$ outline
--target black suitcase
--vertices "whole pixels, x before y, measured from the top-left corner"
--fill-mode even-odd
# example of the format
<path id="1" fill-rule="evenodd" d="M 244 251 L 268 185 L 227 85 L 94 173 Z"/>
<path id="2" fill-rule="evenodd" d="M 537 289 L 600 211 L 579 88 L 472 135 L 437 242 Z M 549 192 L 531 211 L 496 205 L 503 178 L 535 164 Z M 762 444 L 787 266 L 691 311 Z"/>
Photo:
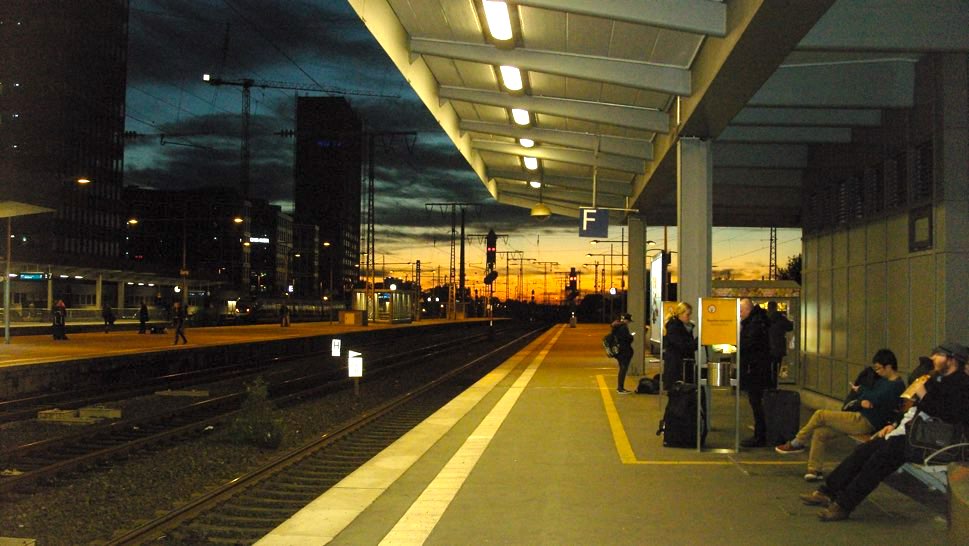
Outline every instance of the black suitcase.
<path id="1" fill-rule="evenodd" d="M 785 390 L 769 389 L 764 392 L 763 403 L 766 425 L 766 437 L 767 445 L 774 446 L 782 444 L 789 441 L 795 437 L 800 427 L 800 397 L 798 392 Z"/>
<path id="2" fill-rule="evenodd" d="M 697 385 L 678 382 L 671 386 L 668 392 L 668 403 L 656 434 L 663 434 L 663 446 L 668 447 L 696 447 L 697 419 Z M 701 416 L 702 420 L 701 441 L 702 447 L 707 434 L 707 426 L 705 397 L 702 397 L 702 407 Z"/>

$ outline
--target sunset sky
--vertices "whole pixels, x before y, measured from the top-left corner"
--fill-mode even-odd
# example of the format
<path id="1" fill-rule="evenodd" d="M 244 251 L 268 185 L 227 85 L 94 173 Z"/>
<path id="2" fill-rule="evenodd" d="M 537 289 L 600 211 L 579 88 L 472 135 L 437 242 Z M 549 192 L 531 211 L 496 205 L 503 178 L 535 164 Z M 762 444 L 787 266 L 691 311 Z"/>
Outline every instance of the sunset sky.
<path id="1" fill-rule="evenodd" d="M 416 147 L 410 153 L 402 143 L 377 151 L 376 216 L 376 265 L 422 261 L 425 287 L 438 266 L 446 276 L 450 251 L 450 217 L 426 203 L 466 202 L 480 205 L 468 208 L 466 233 L 485 234 L 490 228 L 503 235 L 498 251 L 522 251 L 526 259 L 549 263 L 548 290 L 556 295 L 570 266 L 580 270 L 582 292 L 592 292 L 594 261 L 609 262 L 609 256 L 588 257 L 586 253 L 609 253 L 609 244 L 590 246 L 588 239 L 578 238 L 578 219 L 555 217 L 541 224 L 531 220 L 527 209 L 502 205 L 494 201 L 348 5 L 334 0 L 136 0 L 131 2 L 126 129 L 142 135 L 125 141 L 125 184 L 171 189 L 239 184 L 241 95 L 239 87 L 212 87 L 200 79 L 205 72 L 230 80 L 249 78 L 351 91 L 346 96 L 371 130 L 418 132 Z M 295 128 L 295 90 L 252 89 L 251 154 L 252 194 L 292 211 L 292 141 L 273 133 Z M 768 271 L 769 230 L 732 228 L 714 230 L 713 257 L 715 274 L 729 273 L 732 278 L 759 279 Z M 778 229 L 778 267 L 786 266 L 788 257 L 800 253 L 800 229 Z M 467 247 L 468 284 L 474 286 L 483 276 L 484 244 L 477 241 Z M 544 290 L 543 266 L 525 264 L 527 292 Z M 504 255 L 500 255 L 496 292 L 504 298 Z M 663 227 L 649 227 L 647 237 L 663 247 Z M 676 227 L 666 231 L 668 249 L 676 249 Z M 401 276 L 409 276 L 410 265 L 386 266 Z M 609 240 L 624 238 L 620 226 L 611 226 Z M 619 282 L 619 256 L 613 256 L 616 286 Z M 517 266 L 513 267 L 511 295 L 517 290 Z M 387 95 L 373 98 L 356 92 Z"/>

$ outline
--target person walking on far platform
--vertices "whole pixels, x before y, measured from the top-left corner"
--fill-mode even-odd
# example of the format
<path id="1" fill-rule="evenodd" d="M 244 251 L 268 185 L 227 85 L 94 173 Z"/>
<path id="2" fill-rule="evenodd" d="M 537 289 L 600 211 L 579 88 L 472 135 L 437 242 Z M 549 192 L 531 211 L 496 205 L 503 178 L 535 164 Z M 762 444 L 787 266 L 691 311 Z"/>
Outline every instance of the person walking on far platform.
<path id="1" fill-rule="evenodd" d="M 618 377 L 618 385 L 617 392 L 620 394 L 626 394 L 630 392 L 624 388 L 626 375 L 634 352 L 632 346 L 633 336 L 628 327 L 628 323 L 632 321 L 631 314 L 625 313 L 612 323 L 612 332 L 618 342 L 619 351 L 616 357 L 619 366 Z"/>
<path id="2" fill-rule="evenodd" d="M 184 344 L 187 344 L 187 339 L 184 333 L 184 328 L 186 317 L 186 312 L 180 301 L 175 301 L 172 309 L 173 323 L 175 330 L 174 346 L 178 344 L 179 338 L 181 338 Z"/>
<path id="3" fill-rule="evenodd" d="M 112 308 L 109 304 L 105 302 L 102 307 L 102 316 L 104 323 L 104 327 L 105 333 L 109 333 L 110 327 L 114 325 L 115 320 L 115 316 Z"/>
<path id="4" fill-rule="evenodd" d="M 280 323 L 282 327 L 290 327 L 290 312 L 288 306 L 284 303 L 282 303 L 280 309 Z"/>
<path id="5" fill-rule="evenodd" d="M 145 334 L 147 329 L 146 326 L 149 319 L 149 311 L 147 305 L 143 302 L 140 307 L 138 316 L 139 320 L 139 334 Z"/>
<path id="6" fill-rule="evenodd" d="M 52 328 L 54 340 L 67 340 L 66 331 L 66 307 L 63 300 L 58 300 L 55 305 L 52 313 L 53 319 Z"/>

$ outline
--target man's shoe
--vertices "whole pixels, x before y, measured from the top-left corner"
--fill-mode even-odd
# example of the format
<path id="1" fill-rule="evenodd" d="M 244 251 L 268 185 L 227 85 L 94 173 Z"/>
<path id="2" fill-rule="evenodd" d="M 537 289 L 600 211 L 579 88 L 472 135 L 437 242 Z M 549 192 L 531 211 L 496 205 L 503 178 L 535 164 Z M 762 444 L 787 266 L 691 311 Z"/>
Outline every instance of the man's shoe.
<path id="1" fill-rule="evenodd" d="M 766 439 L 760 439 L 755 437 L 751 437 L 741 441 L 740 446 L 745 448 L 764 447 L 766 446 Z"/>
<path id="2" fill-rule="evenodd" d="M 617 393 L 620 394 L 629 394 L 631 391 L 623 389 L 619 390 L 617 390 Z"/>
<path id="3" fill-rule="evenodd" d="M 799 497 L 802 502 L 807 505 L 828 507 L 832 503 L 832 499 L 827 495 L 817 490 L 810 493 L 801 494 Z"/>
<path id="4" fill-rule="evenodd" d="M 822 521 L 829 522 L 846 520 L 849 516 L 849 512 L 843 508 L 836 502 L 831 502 L 826 509 L 822 511 L 818 514 L 818 518 Z"/>
<path id="5" fill-rule="evenodd" d="M 824 476 L 822 472 L 818 471 L 808 470 L 804 476 L 804 480 L 809 482 L 813 482 L 820 481 L 824 480 Z"/>
<path id="6" fill-rule="evenodd" d="M 790 442 L 786 442 L 786 443 L 775 447 L 775 451 L 780 454 L 793 454 L 800 453 L 806 450 L 804 446 L 795 446 Z"/>

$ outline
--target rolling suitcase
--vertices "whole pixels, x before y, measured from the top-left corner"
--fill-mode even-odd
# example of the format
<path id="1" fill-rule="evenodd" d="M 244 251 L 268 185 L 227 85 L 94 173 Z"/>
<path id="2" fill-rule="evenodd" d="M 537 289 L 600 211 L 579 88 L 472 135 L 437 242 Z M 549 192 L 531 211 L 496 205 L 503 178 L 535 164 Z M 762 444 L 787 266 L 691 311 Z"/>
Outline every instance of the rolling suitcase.
<path id="1" fill-rule="evenodd" d="M 663 434 L 663 447 L 696 447 L 697 417 L 697 385 L 679 382 L 671 386 L 668 392 L 669 399 L 664 414 L 656 434 Z M 705 397 L 702 397 L 702 412 L 701 447 L 705 441 L 707 430 L 707 426 Z"/>
<path id="2" fill-rule="evenodd" d="M 766 426 L 766 439 L 767 445 L 772 446 L 780 445 L 794 438 L 800 427 L 800 397 L 798 392 L 785 390 L 769 389 L 764 392 L 763 401 Z"/>

